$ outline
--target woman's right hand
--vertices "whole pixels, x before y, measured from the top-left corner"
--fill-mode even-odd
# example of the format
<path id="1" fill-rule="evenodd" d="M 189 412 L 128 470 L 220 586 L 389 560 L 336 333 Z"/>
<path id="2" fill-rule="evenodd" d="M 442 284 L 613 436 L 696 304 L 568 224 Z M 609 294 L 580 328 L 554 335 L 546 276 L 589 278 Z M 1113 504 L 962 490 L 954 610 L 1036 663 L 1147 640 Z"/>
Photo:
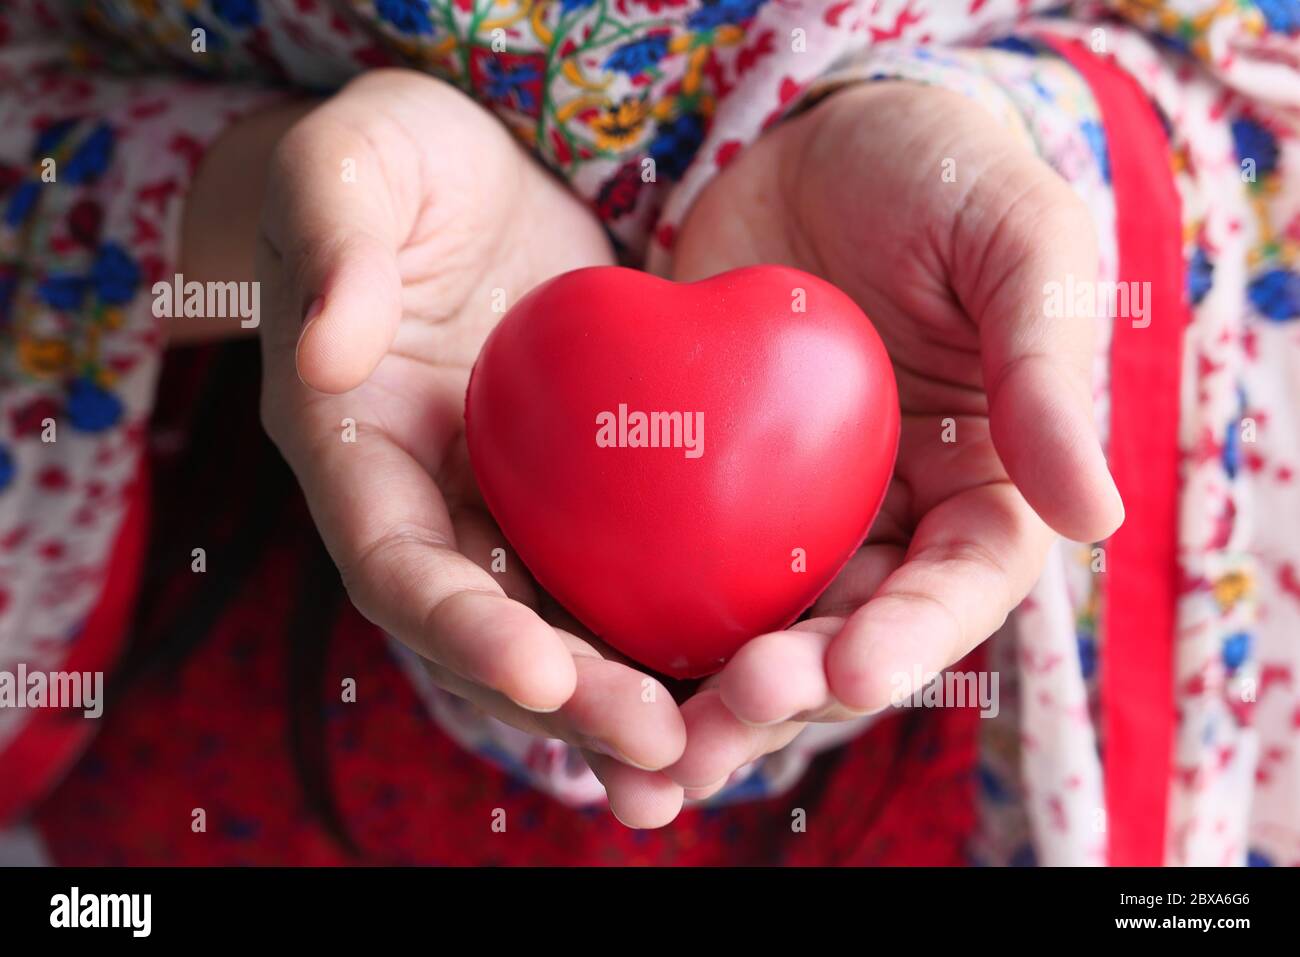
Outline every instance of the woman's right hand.
<path id="1" fill-rule="evenodd" d="M 613 262 L 609 243 L 590 211 L 532 160 L 494 118 L 453 88 L 420 73 L 384 69 L 365 74 L 288 129 L 274 152 L 258 246 L 257 273 L 262 286 L 263 422 L 294 470 L 351 599 L 364 616 L 421 654 L 437 684 L 513 726 L 581 747 L 609 794 L 611 808 L 626 825 L 655 828 L 672 820 L 682 805 L 683 790 L 659 771 L 683 754 L 685 726 L 670 692 L 587 637 L 537 588 L 484 507 L 466 457 L 463 405 L 469 370 L 501 311 L 537 284 L 569 269 Z M 492 572 L 493 551 L 505 548 L 505 571 Z"/>

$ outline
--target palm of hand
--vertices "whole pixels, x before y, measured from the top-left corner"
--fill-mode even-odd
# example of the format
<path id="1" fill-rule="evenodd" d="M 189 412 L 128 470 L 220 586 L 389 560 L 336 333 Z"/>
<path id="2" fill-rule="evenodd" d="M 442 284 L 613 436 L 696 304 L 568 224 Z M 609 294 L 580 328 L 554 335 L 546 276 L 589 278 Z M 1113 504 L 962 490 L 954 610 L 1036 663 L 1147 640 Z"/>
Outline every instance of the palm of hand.
<path id="1" fill-rule="evenodd" d="M 680 807 L 682 790 L 655 771 L 680 755 L 684 738 L 680 714 L 667 691 L 645 700 L 644 675 L 611 657 L 534 586 L 519 560 L 507 555 L 504 571 L 492 559 L 505 540 L 483 507 L 464 448 L 464 398 L 470 367 L 501 312 L 531 288 L 561 271 L 613 261 L 608 244 L 592 214 L 527 156 L 493 118 L 456 92 L 429 78 L 408 72 L 375 71 L 350 85 L 284 136 L 277 150 L 259 254 L 259 274 L 277 320 L 264 324 L 263 422 L 296 471 L 320 531 L 358 610 L 419 653 L 437 684 L 518 728 L 579 746 L 609 791 L 613 811 L 639 827 L 667 823 Z M 355 436 L 340 442 L 340 426 Z M 340 168 L 354 173 L 340 183 Z"/>
<path id="2" fill-rule="evenodd" d="M 834 720 L 886 706 L 900 687 L 897 677 L 942 669 L 992 633 L 1033 584 L 1051 541 L 1051 527 L 1078 540 L 1105 536 L 1118 522 L 1119 508 L 1091 428 L 1091 327 L 1045 327 L 1039 319 L 1043 280 L 1093 274 L 1097 262 L 1089 222 L 1068 188 L 1031 154 L 1008 143 L 1005 131 L 954 94 L 907 84 L 882 84 L 845 91 L 765 135 L 706 188 L 683 227 L 675 251 L 675 278 L 689 280 L 760 261 L 792 265 L 829 280 L 853 297 L 873 321 L 893 361 L 903 416 L 895 478 L 866 544 L 819 600 L 808 622 L 749 643 L 713 683 L 730 712 L 747 726 L 748 756 L 790 738 L 797 720 Z M 689 729 L 683 783 L 712 778 L 718 769 L 694 753 L 695 716 L 684 708 Z M 715 702 L 709 723 L 722 727 Z"/>

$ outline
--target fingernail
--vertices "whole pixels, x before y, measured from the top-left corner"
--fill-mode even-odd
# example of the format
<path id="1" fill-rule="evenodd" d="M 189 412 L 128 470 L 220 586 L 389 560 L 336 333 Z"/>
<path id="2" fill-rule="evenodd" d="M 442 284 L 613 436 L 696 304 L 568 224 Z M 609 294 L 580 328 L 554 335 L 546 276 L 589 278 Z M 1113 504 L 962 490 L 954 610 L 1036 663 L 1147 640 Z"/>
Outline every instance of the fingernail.
<path id="1" fill-rule="evenodd" d="M 733 712 L 733 716 L 742 724 L 750 728 L 761 729 L 772 727 L 786 722 L 792 720 L 793 715 L 786 715 L 776 719 L 768 721 L 760 722 L 750 720 Z"/>
<path id="2" fill-rule="evenodd" d="M 722 778 L 706 786 L 694 788 L 683 788 L 688 793 L 693 792 L 697 795 L 711 796 L 727 784 L 732 775 L 728 774 Z M 701 799 L 697 797 L 694 799 Z"/>
<path id="3" fill-rule="evenodd" d="M 850 720 L 852 720 L 879 715 L 891 709 L 892 703 L 890 702 L 874 707 L 862 709 L 855 709 L 842 702 L 837 699 L 836 703 L 842 708 L 851 714 Z M 908 692 L 907 698 L 911 698 L 911 692 Z"/>
<path id="4" fill-rule="evenodd" d="M 317 296 L 312 302 L 303 317 L 301 325 L 304 328 L 317 318 L 323 309 L 324 301 L 323 296 Z"/>
<path id="5" fill-rule="evenodd" d="M 588 743 L 589 749 L 624 764 L 644 771 L 651 772 L 659 770 L 634 762 L 614 746 L 598 739 L 590 739 Z"/>
<path id="6" fill-rule="evenodd" d="M 507 696 L 511 702 L 522 709 L 535 714 L 549 714 L 554 713 L 559 710 L 564 705 L 558 705 L 554 707 L 546 708 L 534 707 Z"/>
<path id="7" fill-rule="evenodd" d="M 299 366 L 298 357 L 308 328 L 316 320 L 323 309 L 323 297 L 317 296 L 310 305 L 302 320 L 298 338 L 295 348 L 295 359 L 294 363 L 295 371 L 301 384 L 309 388 L 313 388 L 303 377 Z"/>

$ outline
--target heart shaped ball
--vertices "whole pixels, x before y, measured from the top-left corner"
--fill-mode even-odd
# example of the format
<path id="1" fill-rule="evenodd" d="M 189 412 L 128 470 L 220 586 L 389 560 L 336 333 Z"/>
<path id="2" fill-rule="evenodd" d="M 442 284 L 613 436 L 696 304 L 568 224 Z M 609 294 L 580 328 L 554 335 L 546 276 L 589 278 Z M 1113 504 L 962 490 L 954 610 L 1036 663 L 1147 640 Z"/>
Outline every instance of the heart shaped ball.
<path id="1" fill-rule="evenodd" d="M 816 599 L 861 544 L 883 500 L 896 455 L 900 425 L 896 387 L 888 356 L 870 321 L 847 295 L 816 277 L 788 267 L 755 266 L 682 285 L 629 269 L 599 266 L 566 273 L 535 288 L 512 308 L 486 340 L 468 383 L 466 418 L 469 456 L 485 502 L 512 546 L 537 581 L 597 636 L 632 659 L 673 677 L 697 677 L 717 671 L 740 646 L 756 635 L 786 627 Z"/>

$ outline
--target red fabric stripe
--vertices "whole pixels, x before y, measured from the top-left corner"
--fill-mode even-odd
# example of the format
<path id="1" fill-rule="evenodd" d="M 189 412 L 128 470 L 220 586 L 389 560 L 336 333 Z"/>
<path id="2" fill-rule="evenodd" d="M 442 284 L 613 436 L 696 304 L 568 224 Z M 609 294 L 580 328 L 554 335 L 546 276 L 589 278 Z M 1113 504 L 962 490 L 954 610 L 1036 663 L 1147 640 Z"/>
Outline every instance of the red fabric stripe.
<path id="1" fill-rule="evenodd" d="M 1116 866 L 1151 866 L 1163 864 L 1175 716 L 1172 664 L 1177 578 L 1178 436 L 1183 332 L 1187 322 L 1180 200 L 1173 180 L 1168 141 L 1152 104 L 1136 82 L 1109 58 L 1096 55 L 1078 41 L 1051 41 L 1053 48 L 1079 70 L 1097 99 L 1106 132 L 1116 207 L 1120 282 L 1151 283 L 1145 329 L 1124 317 L 1115 319 L 1111 355 L 1111 402 L 1110 466 L 1126 507 L 1127 521 L 1108 543 L 1103 603 L 1104 642 L 1101 681 L 1109 864 Z"/>
<path id="2" fill-rule="evenodd" d="M 148 469 L 143 457 L 138 475 L 127 492 L 128 500 L 125 516 L 107 564 L 108 572 L 101 594 L 65 660 L 55 670 L 74 672 L 105 672 L 105 680 L 125 643 L 141 574 L 147 538 L 149 490 Z M 0 753 L 0 779 L 6 783 L 0 790 L 0 828 L 11 825 L 56 785 L 81 754 L 100 721 L 83 718 L 82 713 L 48 709 L 29 712 L 24 726 Z"/>

